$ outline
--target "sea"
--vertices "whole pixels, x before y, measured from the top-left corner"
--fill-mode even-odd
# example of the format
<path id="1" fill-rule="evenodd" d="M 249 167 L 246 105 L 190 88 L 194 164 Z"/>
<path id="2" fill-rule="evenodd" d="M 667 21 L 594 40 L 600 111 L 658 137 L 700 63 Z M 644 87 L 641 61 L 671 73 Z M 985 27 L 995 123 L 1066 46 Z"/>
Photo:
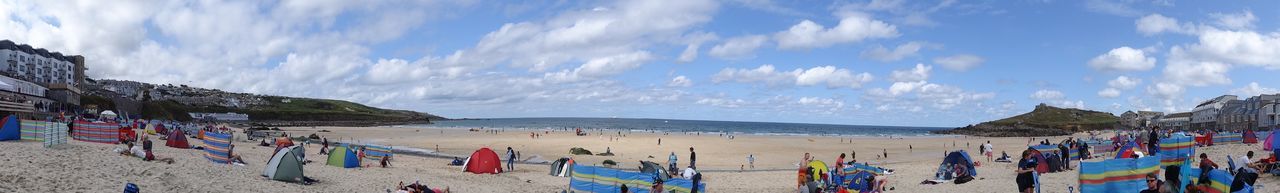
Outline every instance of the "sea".
<path id="1" fill-rule="evenodd" d="M 647 132 L 666 132 L 670 133 L 685 132 L 695 132 L 712 134 L 751 135 L 815 136 L 840 136 L 885 137 L 940 136 L 929 131 L 952 129 L 940 127 L 883 126 L 793 123 L 686 120 L 664 119 L 608 118 L 494 118 L 492 119 L 465 119 L 436 121 L 429 125 L 406 125 L 397 127 L 423 127 L 469 129 L 475 128 L 496 129 L 545 130 L 572 130 L 578 128 L 594 132 L 613 131 Z"/>

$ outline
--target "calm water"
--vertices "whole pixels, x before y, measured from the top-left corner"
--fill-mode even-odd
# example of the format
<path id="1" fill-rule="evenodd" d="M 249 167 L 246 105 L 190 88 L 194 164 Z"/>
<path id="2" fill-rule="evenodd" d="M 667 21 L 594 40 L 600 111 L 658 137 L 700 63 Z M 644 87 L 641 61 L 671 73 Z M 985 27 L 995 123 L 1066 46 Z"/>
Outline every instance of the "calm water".
<path id="1" fill-rule="evenodd" d="M 737 134 L 768 135 L 817 135 L 840 136 L 930 136 L 929 131 L 942 130 L 950 128 L 923 127 L 879 126 L 845 125 L 789 123 L 713 121 L 653 119 L 600 118 L 503 118 L 497 119 L 458 120 L 438 121 L 431 125 L 412 125 L 408 127 L 437 127 L 467 129 L 472 128 L 527 129 L 571 129 L 575 128 L 641 131 L 678 132 L 732 133 Z"/>

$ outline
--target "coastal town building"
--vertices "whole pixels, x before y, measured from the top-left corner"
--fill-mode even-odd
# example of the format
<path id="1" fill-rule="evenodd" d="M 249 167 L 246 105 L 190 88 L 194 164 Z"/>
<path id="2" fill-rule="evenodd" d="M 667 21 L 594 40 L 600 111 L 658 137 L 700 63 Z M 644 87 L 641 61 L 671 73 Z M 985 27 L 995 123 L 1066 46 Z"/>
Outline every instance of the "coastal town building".
<path id="1" fill-rule="evenodd" d="M 193 119 L 197 120 L 218 121 L 248 121 L 249 119 L 248 114 L 233 113 L 229 112 L 227 113 L 188 113 Z"/>
<path id="2" fill-rule="evenodd" d="M 1246 113 L 1248 110 L 1245 108 L 1244 101 L 1240 100 L 1232 100 L 1225 103 L 1218 113 L 1215 129 L 1222 130 L 1231 130 L 1235 131 L 1247 129 L 1251 129 L 1253 127 L 1248 123 L 1252 114 Z"/>
<path id="3" fill-rule="evenodd" d="M 1266 113 L 1267 109 L 1263 109 L 1268 105 L 1280 102 L 1280 94 L 1263 94 L 1258 96 L 1254 96 L 1246 99 L 1243 102 L 1241 111 L 1236 113 L 1243 119 L 1242 123 L 1247 125 L 1243 128 L 1256 129 L 1263 129 L 1272 128 L 1275 122 L 1274 119 L 1274 114 L 1268 115 Z M 1263 123 L 1265 121 L 1268 123 Z"/>
<path id="4" fill-rule="evenodd" d="M 1259 110 L 1257 115 L 1258 119 L 1258 129 L 1273 129 L 1280 128 L 1280 103 L 1273 101 L 1270 103 L 1264 104 Z"/>
<path id="5" fill-rule="evenodd" d="M 20 113 L 45 114 L 74 108 L 79 105 L 81 90 L 79 86 L 84 82 L 84 57 L 73 55 L 67 55 L 57 52 L 51 52 L 43 48 L 37 48 L 24 44 L 17 44 L 9 40 L 0 40 L 0 78 L 0 100 L 12 103 L 7 105 L 20 106 L 31 111 L 13 111 Z"/>
<path id="6" fill-rule="evenodd" d="M 1238 101 L 1237 96 L 1233 95 L 1223 95 L 1200 103 L 1193 109 L 1190 124 L 1191 129 L 1219 129 L 1218 120 L 1218 115 L 1225 106 L 1232 101 Z"/>
<path id="7" fill-rule="evenodd" d="M 1160 117 L 1164 115 L 1162 112 L 1146 111 L 1127 111 L 1120 116 L 1121 120 L 1121 124 L 1127 127 L 1132 128 L 1143 128 L 1155 125 L 1155 121 Z"/>
<path id="8" fill-rule="evenodd" d="M 1182 112 L 1180 113 L 1174 113 L 1163 116 L 1156 121 L 1156 126 L 1157 126 L 1163 129 L 1184 130 L 1189 130 L 1190 123 L 1193 112 Z"/>

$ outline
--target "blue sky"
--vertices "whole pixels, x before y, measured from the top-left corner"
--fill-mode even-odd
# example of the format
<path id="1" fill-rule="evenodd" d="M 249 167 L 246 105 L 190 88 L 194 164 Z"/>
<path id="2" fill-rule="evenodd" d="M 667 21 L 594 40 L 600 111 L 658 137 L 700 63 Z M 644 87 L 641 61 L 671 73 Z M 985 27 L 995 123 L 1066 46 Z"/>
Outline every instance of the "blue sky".
<path id="1" fill-rule="evenodd" d="M 458 1 L 208 1 L 188 2 L 152 1 L 0 1 L 0 37 L 60 52 L 86 55 L 91 77 L 200 86 L 240 92 L 349 100 L 380 107 L 422 111 L 450 117 L 624 117 L 919 126 L 959 126 L 1024 113 L 1038 103 L 1119 113 L 1127 110 L 1186 111 L 1199 101 L 1227 93 L 1245 96 L 1279 92 L 1280 48 L 1280 1 L 1085 0 L 1081 1 L 782 1 L 760 0 L 716 1 L 534 1 L 512 2 Z"/>

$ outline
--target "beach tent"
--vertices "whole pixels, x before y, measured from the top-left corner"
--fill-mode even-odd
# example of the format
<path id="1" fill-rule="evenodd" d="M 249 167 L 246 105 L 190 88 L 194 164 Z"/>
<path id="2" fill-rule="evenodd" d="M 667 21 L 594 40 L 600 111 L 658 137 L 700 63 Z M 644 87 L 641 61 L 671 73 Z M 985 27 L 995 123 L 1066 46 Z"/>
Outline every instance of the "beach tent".
<path id="1" fill-rule="evenodd" d="M 551 165 L 549 171 L 549 175 L 553 176 L 566 177 L 572 174 L 572 169 L 575 162 L 573 159 L 566 157 L 555 160 Z"/>
<path id="2" fill-rule="evenodd" d="M 274 140 L 274 144 L 276 147 L 274 151 L 278 151 L 281 149 L 295 145 L 294 144 L 289 138 L 285 137 L 279 137 Z"/>
<path id="3" fill-rule="evenodd" d="M 501 161 L 496 153 L 489 148 L 485 147 L 472 152 L 474 153 L 464 162 L 464 171 L 479 174 L 497 174 L 503 172 Z"/>
<path id="4" fill-rule="evenodd" d="M 230 154 L 231 156 L 231 142 L 232 134 L 228 133 L 221 133 L 207 132 L 203 140 L 205 153 L 205 157 L 214 163 L 229 164 L 231 163 Z"/>
<path id="5" fill-rule="evenodd" d="M 1263 144 L 1264 150 L 1271 150 L 1275 149 L 1276 146 L 1280 146 L 1280 142 L 1276 142 L 1277 138 L 1280 138 L 1280 131 L 1273 130 L 1267 137 L 1264 142 Z"/>
<path id="6" fill-rule="evenodd" d="M 149 124 L 148 123 L 144 129 L 144 133 L 151 135 L 153 135 L 157 134 L 156 129 L 155 129 L 157 124 L 153 123 Z"/>
<path id="7" fill-rule="evenodd" d="M 1159 171 L 1160 158 L 1153 156 L 1135 159 L 1115 159 L 1096 162 L 1084 162 L 1080 163 L 1079 173 L 1079 182 L 1080 192 L 1137 192 L 1146 189 L 1145 175 Z"/>
<path id="8" fill-rule="evenodd" d="M 650 174 L 654 175 L 661 180 L 666 180 L 670 178 L 669 172 L 665 170 L 662 165 L 654 162 L 648 161 L 640 161 L 640 167 L 639 169 L 641 173 Z"/>
<path id="9" fill-rule="evenodd" d="M 293 150 L 301 148 L 299 146 L 290 146 L 275 152 L 263 171 L 263 176 L 273 180 L 289 182 L 304 182 L 302 160 L 298 159 L 297 152 Z"/>
<path id="10" fill-rule="evenodd" d="M 1124 145 L 1119 149 L 1116 152 L 1114 159 L 1129 158 L 1133 158 L 1134 154 L 1138 152 L 1141 152 L 1141 146 L 1139 146 L 1135 143 L 1133 142 L 1129 142 Z"/>
<path id="11" fill-rule="evenodd" d="M 943 174 L 939 180 L 950 180 L 957 176 L 952 176 L 952 174 L 967 174 L 970 176 L 976 176 L 977 174 L 971 158 L 965 151 L 962 150 L 958 151 L 949 152 L 944 158 L 937 171 L 938 174 Z"/>
<path id="12" fill-rule="evenodd" d="M 829 167 L 823 162 L 819 160 L 813 160 L 808 163 L 808 166 L 813 168 L 812 173 L 809 175 L 813 176 L 815 182 L 816 181 L 822 181 L 826 178 L 823 177 L 826 176 L 830 171 Z"/>
<path id="13" fill-rule="evenodd" d="M 168 138 L 166 142 L 166 146 L 170 147 L 186 149 L 191 147 L 183 131 L 177 130 L 169 133 Z"/>
<path id="14" fill-rule="evenodd" d="M 158 124 L 157 123 L 153 131 L 159 134 L 168 134 L 169 131 L 168 130 L 166 126 L 162 123 Z"/>
<path id="15" fill-rule="evenodd" d="M 360 166 L 358 158 L 353 150 L 347 146 L 336 146 L 332 152 L 328 155 L 326 165 L 335 166 L 345 168 L 354 168 Z"/>
<path id="16" fill-rule="evenodd" d="M 1253 144 L 1258 143 L 1257 135 L 1256 135 L 1255 131 L 1254 131 L 1250 129 L 1246 129 L 1242 134 L 1242 142 L 1246 144 Z"/>
<path id="17" fill-rule="evenodd" d="M 110 144 L 115 144 L 121 141 L 121 137 L 129 137 L 127 136 L 123 136 L 120 127 L 114 123 L 101 123 L 85 121 L 77 121 L 74 126 L 73 133 L 71 133 L 71 137 L 76 140 L 90 142 Z"/>
<path id="18" fill-rule="evenodd" d="M 1037 166 L 1036 171 L 1040 173 L 1048 173 L 1050 168 L 1048 163 L 1049 163 L 1045 156 L 1039 151 L 1034 149 L 1029 149 L 1031 157 L 1036 160 L 1037 164 Z"/>
<path id="19" fill-rule="evenodd" d="M 16 115 L 10 115 L 1 120 L 0 121 L 0 141 L 17 140 L 21 140 L 22 137 L 21 132 L 21 125 Z"/>
<path id="20" fill-rule="evenodd" d="M 104 121 L 115 119 L 117 116 L 118 115 L 114 112 L 110 110 L 106 110 L 100 113 L 100 115 L 99 120 Z"/>

